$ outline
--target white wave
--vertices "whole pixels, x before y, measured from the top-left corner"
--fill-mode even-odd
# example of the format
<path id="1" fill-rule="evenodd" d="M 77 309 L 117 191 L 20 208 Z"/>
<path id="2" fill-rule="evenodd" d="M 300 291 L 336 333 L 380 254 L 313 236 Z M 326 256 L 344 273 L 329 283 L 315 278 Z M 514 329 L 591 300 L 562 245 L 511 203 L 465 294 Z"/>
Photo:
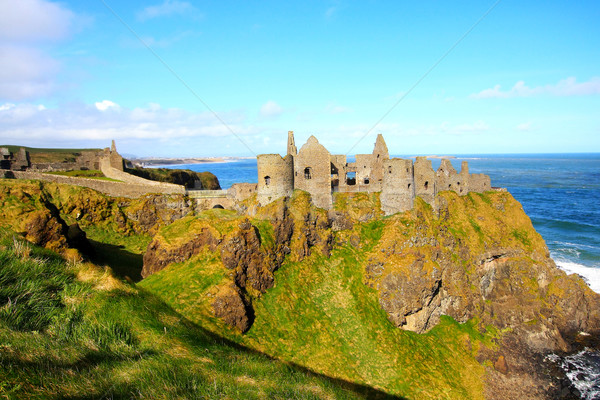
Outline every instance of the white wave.
<path id="1" fill-rule="evenodd" d="M 586 282 L 594 292 L 600 293 L 600 268 L 589 267 L 579 264 L 567 261 L 555 260 L 556 265 L 569 274 L 575 273 L 583 277 Z"/>
<path id="2" fill-rule="evenodd" d="M 586 349 L 578 353 L 563 357 L 553 354 L 546 356 L 546 360 L 557 364 L 565 373 L 570 381 L 581 393 L 582 399 L 591 400 L 598 399 L 600 395 L 600 354 L 592 350 Z"/>

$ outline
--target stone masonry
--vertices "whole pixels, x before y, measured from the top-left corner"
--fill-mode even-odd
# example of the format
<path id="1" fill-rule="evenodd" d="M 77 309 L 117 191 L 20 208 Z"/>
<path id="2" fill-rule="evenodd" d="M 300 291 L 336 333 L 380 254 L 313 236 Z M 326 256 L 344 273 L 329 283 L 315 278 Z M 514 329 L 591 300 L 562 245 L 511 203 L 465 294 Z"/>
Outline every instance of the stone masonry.
<path id="1" fill-rule="evenodd" d="M 354 162 L 347 162 L 345 155 L 332 155 L 313 135 L 297 152 L 292 131 L 288 135 L 287 155 L 283 158 L 278 154 L 264 154 L 257 157 L 258 176 L 257 199 L 262 206 L 284 196 L 290 196 L 294 189 L 304 190 L 311 194 L 313 203 L 320 208 L 331 209 L 333 202 L 333 192 L 365 192 L 369 193 L 380 192 L 381 208 L 387 215 L 412 209 L 415 197 L 419 197 L 434 207 L 438 191 L 452 190 L 462 196 L 470 192 L 483 192 L 492 189 L 489 176 L 482 174 L 469 174 L 468 162 L 463 162 L 459 174 L 454 168 L 448 159 L 443 159 L 438 170 L 434 171 L 430 160 L 425 157 L 416 157 L 416 160 L 394 158 L 390 159 L 388 149 L 381 133 L 377 137 L 373 152 L 369 154 L 357 154 Z"/>

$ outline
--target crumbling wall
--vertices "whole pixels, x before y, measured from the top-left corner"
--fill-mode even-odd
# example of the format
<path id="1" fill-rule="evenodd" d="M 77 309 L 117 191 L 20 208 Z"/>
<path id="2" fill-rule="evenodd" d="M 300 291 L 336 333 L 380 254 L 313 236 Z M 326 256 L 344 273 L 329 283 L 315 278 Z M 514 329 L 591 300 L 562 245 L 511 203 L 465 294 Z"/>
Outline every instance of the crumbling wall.
<path id="1" fill-rule="evenodd" d="M 257 184 L 253 183 L 236 183 L 230 187 L 227 191 L 229 196 L 237 201 L 243 201 L 253 196 L 257 191 Z"/>
<path id="2" fill-rule="evenodd" d="M 435 202 L 436 190 L 436 175 L 433 169 L 431 161 L 424 157 L 417 157 L 414 163 L 414 174 L 415 196 L 419 197 L 429 204 L 433 206 Z"/>
<path id="3" fill-rule="evenodd" d="M 371 192 L 373 187 L 372 180 L 373 182 L 373 154 L 357 154 L 355 163 L 356 169 L 356 185 L 357 191 Z"/>
<path id="4" fill-rule="evenodd" d="M 412 209 L 415 195 L 413 172 L 413 164 L 411 160 L 395 158 L 384 162 L 383 185 L 380 198 L 382 211 L 387 215 Z"/>
<path id="5" fill-rule="evenodd" d="M 336 192 L 343 191 L 346 186 L 346 181 L 345 179 L 347 170 L 346 165 L 346 155 L 330 155 L 330 159 L 331 179 L 331 186 L 332 192 Z"/>

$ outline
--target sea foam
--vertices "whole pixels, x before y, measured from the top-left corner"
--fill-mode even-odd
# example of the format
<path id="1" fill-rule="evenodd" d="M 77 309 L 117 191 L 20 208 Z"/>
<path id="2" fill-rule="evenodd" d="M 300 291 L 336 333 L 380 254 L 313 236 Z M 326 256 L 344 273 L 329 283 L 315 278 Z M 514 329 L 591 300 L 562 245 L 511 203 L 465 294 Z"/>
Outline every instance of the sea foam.
<path id="1" fill-rule="evenodd" d="M 591 289 L 597 293 L 600 293 L 600 268 L 589 267 L 579 264 L 567 261 L 555 260 L 556 265 L 569 274 L 574 273 L 582 276 Z"/>

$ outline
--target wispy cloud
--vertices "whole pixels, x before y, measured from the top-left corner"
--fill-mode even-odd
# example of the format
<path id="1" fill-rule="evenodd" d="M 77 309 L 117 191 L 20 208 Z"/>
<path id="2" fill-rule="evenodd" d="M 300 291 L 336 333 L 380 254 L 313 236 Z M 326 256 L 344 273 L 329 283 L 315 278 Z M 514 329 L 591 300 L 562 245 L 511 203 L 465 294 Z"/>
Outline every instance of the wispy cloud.
<path id="1" fill-rule="evenodd" d="M 50 94 L 56 87 L 55 79 L 60 69 L 60 63 L 49 54 L 45 46 L 49 42 L 54 42 L 65 39 L 72 33 L 72 26 L 76 16 L 73 12 L 59 4 L 43 0 L 21 0 L 19 1 L 0 1 L 0 58 L 2 62 L 0 69 L 0 99 L 9 100 L 17 100 L 33 99 Z"/>
<path id="2" fill-rule="evenodd" d="M 554 96 L 558 97 L 567 96 L 576 96 L 595 95 L 600 94 L 600 77 L 594 77 L 585 82 L 577 82 L 575 77 L 570 77 L 555 84 L 550 84 L 542 86 L 532 87 L 527 86 L 524 81 L 519 81 L 509 90 L 503 91 L 500 85 L 496 85 L 492 88 L 486 89 L 478 93 L 472 94 L 470 97 L 478 99 L 499 98 L 531 97 L 536 96 Z"/>
<path id="3" fill-rule="evenodd" d="M 144 107 L 130 108 L 120 106 L 111 100 L 102 100 L 91 105 L 81 104 L 70 104 L 68 108 L 47 108 L 42 105 L 27 103 L 14 104 L 6 103 L 0 106 L 0 143 L 13 142 L 16 137 L 23 142 L 43 141 L 62 142 L 84 142 L 88 140 L 133 139 L 145 139 L 165 140 L 181 138 L 231 136 L 231 132 L 208 112 L 194 113 L 174 108 L 163 108 L 157 104 L 150 104 Z M 222 112 L 221 116 L 238 135 L 245 135 L 251 128 L 241 124 L 247 119 L 238 112 Z"/>
<path id="4" fill-rule="evenodd" d="M 273 118 L 278 116 L 282 114 L 284 110 L 283 109 L 280 105 L 275 102 L 271 100 L 270 100 L 263 104 L 259 112 L 261 117 L 266 118 Z"/>
<path id="5" fill-rule="evenodd" d="M 199 34 L 189 30 L 161 38 L 156 38 L 152 36 L 140 36 L 144 43 L 142 44 L 137 38 L 133 37 L 126 37 L 122 43 L 124 47 L 142 48 L 146 45 L 155 48 L 165 48 L 170 46 L 185 39 Z"/>
<path id="6" fill-rule="evenodd" d="M 490 128 L 486 122 L 482 121 L 477 121 L 472 123 L 465 123 L 454 125 L 445 122 L 441 124 L 439 128 L 439 132 L 447 134 L 455 135 L 476 134 L 482 133 L 489 130 Z"/>
<path id="7" fill-rule="evenodd" d="M 41 42 L 60 40 L 69 36 L 75 17 L 74 13 L 60 4 L 42 0 L 30 0 L 8 1 L 0 1 L 0 39 L 3 41 L 9 41 L 22 43 Z"/>
<path id="8" fill-rule="evenodd" d="M 190 3 L 186 1 L 170 0 L 166 0 L 160 4 L 149 6 L 137 13 L 137 19 L 144 21 L 160 17 L 176 15 L 191 15 L 198 16 L 198 10 Z"/>
<path id="9" fill-rule="evenodd" d="M 327 8 L 324 14 L 324 15 L 326 19 L 330 19 L 334 17 L 339 11 L 342 7 L 342 4 L 340 0 L 334 0 L 331 5 Z"/>
<path id="10" fill-rule="evenodd" d="M 329 103 L 325 108 L 325 112 L 329 114 L 339 114 L 349 112 L 352 110 L 347 107 L 346 107 L 333 103 Z"/>

